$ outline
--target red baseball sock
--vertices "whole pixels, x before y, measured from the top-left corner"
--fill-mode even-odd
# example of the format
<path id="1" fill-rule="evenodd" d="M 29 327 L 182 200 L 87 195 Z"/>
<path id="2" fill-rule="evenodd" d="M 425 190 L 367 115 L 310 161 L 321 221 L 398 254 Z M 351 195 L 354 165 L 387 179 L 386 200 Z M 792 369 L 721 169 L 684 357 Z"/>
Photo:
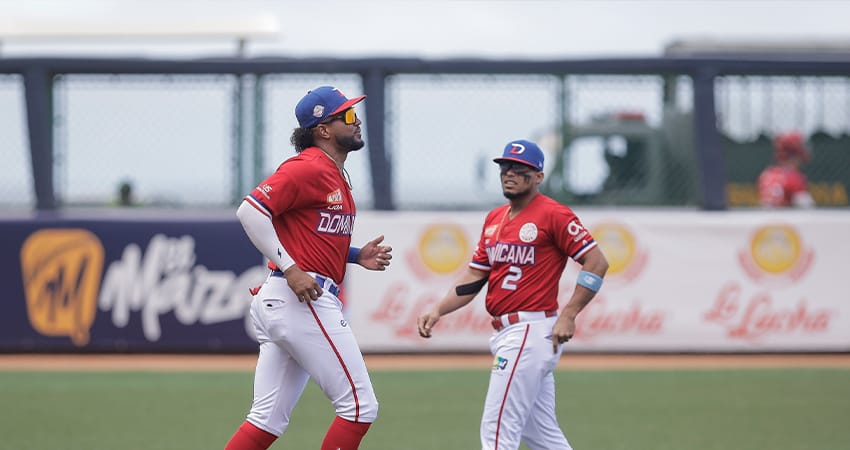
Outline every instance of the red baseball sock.
<path id="1" fill-rule="evenodd" d="M 370 427 L 371 423 L 353 422 L 337 417 L 336 417 L 330 426 L 322 443 L 321 450 L 357 450 L 362 439 Z"/>
<path id="2" fill-rule="evenodd" d="M 233 435 L 225 447 L 225 450 L 265 450 L 270 447 L 277 437 L 261 429 L 246 421 L 240 427 Z"/>

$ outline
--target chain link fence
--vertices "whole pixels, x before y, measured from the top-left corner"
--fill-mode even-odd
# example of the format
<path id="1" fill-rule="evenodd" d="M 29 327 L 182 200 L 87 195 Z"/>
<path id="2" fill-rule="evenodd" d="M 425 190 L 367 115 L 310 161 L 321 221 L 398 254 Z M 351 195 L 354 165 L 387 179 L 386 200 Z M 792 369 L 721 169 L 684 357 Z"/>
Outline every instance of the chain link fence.
<path id="1" fill-rule="evenodd" d="M 386 75 L 384 82 L 386 116 L 370 119 L 362 106 L 357 109 L 362 121 L 383 120 L 396 209 L 441 210 L 484 209 L 503 202 L 497 168 L 492 161 L 509 141 L 522 138 L 537 141 L 547 154 L 543 192 L 571 205 L 657 206 L 698 206 L 692 79 L 683 75 L 618 75 L 402 73 Z M 122 205 L 121 186 L 131 186 L 133 205 L 187 208 L 229 208 L 294 152 L 288 140 L 295 126 L 294 105 L 308 89 L 325 84 L 335 85 L 351 97 L 365 92 L 361 75 L 341 73 L 262 74 L 258 75 L 63 75 L 54 77 L 55 191 L 62 207 Z M 818 206 L 847 206 L 846 186 L 850 186 L 850 78 L 838 77 L 721 76 L 715 80 L 717 123 L 723 139 L 729 206 L 755 206 L 755 179 L 772 157 L 771 140 L 776 133 L 795 129 L 807 135 L 815 157 L 806 169 Z M 19 75 L 0 75 L 0 143 L 3 147 L 3 163 L 0 167 L 0 209 L 30 208 L 34 205 L 22 81 Z M 365 124 L 362 129 L 367 146 L 346 161 L 360 209 L 374 208 L 369 158 L 369 138 Z"/>
<path id="2" fill-rule="evenodd" d="M 388 132 L 389 151 L 396 175 L 393 188 L 401 209 L 459 209 L 478 208 L 502 202 L 497 166 L 491 160 L 500 156 L 508 141 L 519 139 L 542 140 L 555 133 L 562 115 L 559 109 L 560 79 L 553 76 L 479 75 L 399 75 L 388 78 L 388 104 L 386 121 Z"/>
<path id="3" fill-rule="evenodd" d="M 562 149 L 553 160 L 553 164 L 543 186 L 544 191 L 564 202 L 572 204 L 613 205 L 696 205 L 695 168 L 693 141 L 693 125 L 692 86 L 688 77 L 663 77 L 659 75 L 582 75 L 567 77 L 565 101 L 568 111 L 561 134 L 561 144 L 556 140 L 554 146 Z"/>
<path id="4" fill-rule="evenodd" d="M 7 209 L 30 209 L 35 203 L 34 194 L 32 188 L 32 172 L 26 128 L 27 123 L 24 105 L 23 77 L 16 75 L 6 75 L 0 74 L 0 208 Z"/>
<path id="5" fill-rule="evenodd" d="M 730 206 L 748 207 L 758 205 L 758 198 L 755 180 L 763 169 L 772 163 L 774 152 L 772 141 L 776 135 L 786 132 L 798 132 L 805 136 L 811 153 L 811 161 L 801 168 L 809 180 L 809 190 L 818 206 L 826 207 L 847 206 L 850 183 L 850 77 L 726 76 L 716 80 L 718 111 L 718 128 L 724 136 L 724 154 L 727 170 L 727 198 Z"/>
<path id="6" fill-rule="evenodd" d="M 264 77 L 225 75 L 68 75 L 55 78 L 54 103 L 55 176 L 57 193 L 63 207 L 123 206 L 179 208 L 220 208 L 234 204 L 285 159 L 295 154 L 289 140 L 292 131 L 297 125 L 294 115 L 294 105 L 308 89 L 323 84 L 334 84 L 345 92 L 358 93 L 362 91 L 358 76 L 278 75 Z M 0 187 L 3 196 L 2 207 L 15 205 L 13 195 L 29 194 L 18 205 L 32 205 L 31 181 L 4 177 Z M 347 163 L 349 172 L 358 174 L 353 180 L 357 192 L 367 205 L 371 202 L 366 157 L 354 154 Z M 16 142 L 15 152 L 28 158 L 10 161 L 9 174 L 30 173 L 27 146 Z M 10 110 L 23 116 L 23 102 L 3 102 Z M 23 88 L 0 90 L 0 95 L 20 96 Z M 130 198 L 122 197 L 121 189 L 131 188 Z"/>
<path id="7" fill-rule="evenodd" d="M 233 139 L 231 132 L 233 118 L 232 97 L 236 80 L 231 76 L 65 75 L 55 79 L 55 97 L 54 130 L 56 154 L 55 171 L 56 188 L 63 206 L 100 206 L 120 203 L 119 189 L 126 182 L 132 189 L 132 204 L 153 206 L 220 205 L 227 203 L 232 179 L 230 172 Z"/>

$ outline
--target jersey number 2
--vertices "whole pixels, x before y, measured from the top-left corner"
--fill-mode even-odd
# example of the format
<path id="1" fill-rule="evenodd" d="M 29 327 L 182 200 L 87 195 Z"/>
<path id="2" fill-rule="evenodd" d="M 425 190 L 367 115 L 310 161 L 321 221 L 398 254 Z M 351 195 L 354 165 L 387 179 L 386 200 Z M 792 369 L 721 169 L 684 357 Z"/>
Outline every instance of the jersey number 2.
<path id="1" fill-rule="evenodd" d="M 508 270 L 509 274 L 504 277 L 501 287 L 506 290 L 510 290 L 515 291 L 517 288 L 516 284 L 520 279 L 522 275 L 522 271 L 520 267 L 516 266 L 510 266 Z"/>

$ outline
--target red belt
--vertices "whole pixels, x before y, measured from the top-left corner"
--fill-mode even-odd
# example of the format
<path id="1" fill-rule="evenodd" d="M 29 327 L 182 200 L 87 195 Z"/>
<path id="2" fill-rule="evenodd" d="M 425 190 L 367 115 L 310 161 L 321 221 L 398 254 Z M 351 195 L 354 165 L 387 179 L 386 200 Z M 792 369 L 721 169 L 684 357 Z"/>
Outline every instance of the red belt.
<path id="1" fill-rule="evenodd" d="M 510 313 L 499 316 L 492 319 L 491 324 L 496 331 L 500 331 L 507 326 L 515 324 L 522 321 L 539 320 L 557 315 L 557 310 L 552 310 L 548 311 L 523 311 Z"/>

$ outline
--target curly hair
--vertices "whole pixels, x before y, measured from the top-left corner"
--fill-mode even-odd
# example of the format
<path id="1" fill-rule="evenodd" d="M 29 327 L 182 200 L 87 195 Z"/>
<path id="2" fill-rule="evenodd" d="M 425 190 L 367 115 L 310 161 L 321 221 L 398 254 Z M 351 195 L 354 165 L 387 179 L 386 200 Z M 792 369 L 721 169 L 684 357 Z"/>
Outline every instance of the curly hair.
<path id="1" fill-rule="evenodd" d="M 290 143 L 294 146 L 296 153 L 299 153 L 305 149 L 314 146 L 313 128 L 303 128 L 299 127 L 294 129 L 290 138 Z"/>

